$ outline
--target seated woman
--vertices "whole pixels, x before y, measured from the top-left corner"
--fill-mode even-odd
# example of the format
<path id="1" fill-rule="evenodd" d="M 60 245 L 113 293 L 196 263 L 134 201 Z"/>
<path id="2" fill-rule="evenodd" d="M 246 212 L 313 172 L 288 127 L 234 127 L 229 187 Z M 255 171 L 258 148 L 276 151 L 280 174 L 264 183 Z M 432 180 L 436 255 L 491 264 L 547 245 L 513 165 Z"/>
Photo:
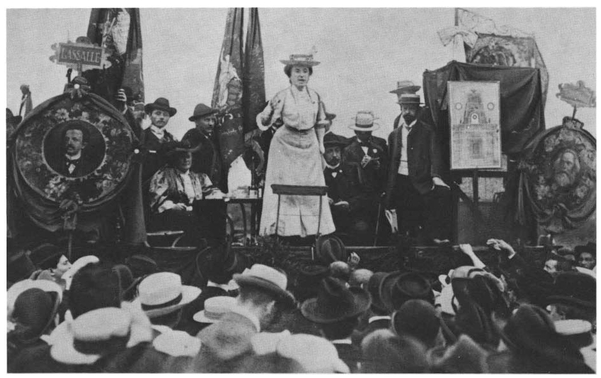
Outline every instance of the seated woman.
<path id="1" fill-rule="evenodd" d="M 225 196 L 218 188 L 214 187 L 207 174 L 189 171 L 192 164 L 192 153 L 197 151 L 201 146 L 191 147 L 185 142 L 176 142 L 166 151 L 167 166 L 156 172 L 151 180 L 149 190 L 150 204 L 149 231 L 156 230 L 183 230 L 186 242 L 196 246 L 203 246 L 207 241 L 211 244 L 218 242 L 221 237 L 225 235 L 225 205 L 221 200 L 218 204 L 211 206 L 198 206 L 194 204 L 197 200 L 208 199 L 221 199 Z M 221 218 L 223 222 L 215 222 L 216 217 Z"/>

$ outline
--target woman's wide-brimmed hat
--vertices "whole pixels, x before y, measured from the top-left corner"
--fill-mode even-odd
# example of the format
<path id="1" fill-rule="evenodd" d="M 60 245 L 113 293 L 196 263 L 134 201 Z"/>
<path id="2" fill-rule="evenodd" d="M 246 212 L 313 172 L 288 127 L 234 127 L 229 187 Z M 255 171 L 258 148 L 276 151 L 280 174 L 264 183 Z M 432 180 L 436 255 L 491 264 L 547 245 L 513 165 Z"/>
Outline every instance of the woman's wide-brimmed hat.
<path id="1" fill-rule="evenodd" d="M 193 153 L 198 151 L 201 147 L 201 142 L 196 145 L 192 145 L 188 139 L 183 141 L 177 141 L 171 142 L 165 145 L 163 149 L 165 158 L 169 159 L 174 157 L 182 153 Z"/>
<path id="2" fill-rule="evenodd" d="M 191 121 L 195 121 L 196 119 L 204 117 L 213 114 L 220 112 L 218 111 L 220 110 L 212 108 L 202 103 L 201 103 L 197 105 L 196 106 L 193 113 L 193 115 L 188 119 Z"/>
<path id="3" fill-rule="evenodd" d="M 286 65 L 299 65 L 312 67 L 317 65 L 321 63 L 320 62 L 313 60 L 313 55 L 311 54 L 292 54 L 288 60 L 280 60 L 280 62 Z"/>
<path id="4" fill-rule="evenodd" d="M 277 301 L 282 301 L 286 303 L 294 302 L 294 297 L 290 292 L 286 290 L 288 282 L 286 274 L 271 267 L 260 264 L 254 264 L 251 268 L 240 274 L 234 274 L 233 279 L 241 288 L 245 286 L 252 286 L 271 293 Z"/>
<path id="5" fill-rule="evenodd" d="M 391 93 L 396 94 L 400 96 L 402 94 L 415 94 L 421 87 L 422 86 L 415 85 L 412 81 L 408 80 L 404 80 L 400 81 L 397 81 L 397 88 L 388 92 Z"/>
<path id="6" fill-rule="evenodd" d="M 181 281 L 181 277 L 177 274 L 169 272 L 160 272 L 151 275 L 142 280 L 138 287 L 138 296 L 137 301 L 139 301 L 143 310 L 149 318 L 153 318 L 175 312 L 194 300 L 200 295 L 202 289 L 192 286 L 182 285 Z"/>
<path id="7" fill-rule="evenodd" d="M 170 117 L 174 116 L 177 112 L 176 108 L 171 107 L 168 99 L 162 97 L 155 99 L 154 103 L 149 103 L 144 106 L 144 108 L 145 112 L 150 114 L 153 110 L 161 110 L 165 111 L 169 113 Z"/>
<path id="8" fill-rule="evenodd" d="M 376 117 L 374 115 L 372 111 L 359 111 L 355 117 L 353 117 L 354 123 L 348 126 L 350 129 L 358 131 L 374 131 L 379 129 L 380 125 L 375 122 Z"/>
<path id="9" fill-rule="evenodd" d="M 357 316 L 369 309 L 371 302 L 370 294 L 364 289 L 353 287 L 349 288 L 340 280 L 331 277 L 327 277 L 321 281 L 317 297 L 306 300 L 301 307 L 302 315 L 314 323 L 327 324 Z"/>

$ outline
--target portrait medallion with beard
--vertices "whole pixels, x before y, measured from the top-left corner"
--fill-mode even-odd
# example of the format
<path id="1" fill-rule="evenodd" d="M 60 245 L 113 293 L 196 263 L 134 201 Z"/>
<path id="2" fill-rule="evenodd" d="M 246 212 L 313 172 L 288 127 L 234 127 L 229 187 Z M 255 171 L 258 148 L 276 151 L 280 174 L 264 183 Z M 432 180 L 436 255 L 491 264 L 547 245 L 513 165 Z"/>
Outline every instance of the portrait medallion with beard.
<path id="1" fill-rule="evenodd" d="M 566 116 L 562 125 L 546 130 L 528 146 L 523 151 L 529 151 L 522 159 L 521 164 L 525 168 L 523 177 L 526 184 L 528 199 L 540 225 L 544 227 L 548 232 L 560 233 L 567 229 L 573 229 L 584 223 L 594 211 L 596 204 L 596 140 L 588 131 L 582 129 L 583 124 L 577 120 Z"/>

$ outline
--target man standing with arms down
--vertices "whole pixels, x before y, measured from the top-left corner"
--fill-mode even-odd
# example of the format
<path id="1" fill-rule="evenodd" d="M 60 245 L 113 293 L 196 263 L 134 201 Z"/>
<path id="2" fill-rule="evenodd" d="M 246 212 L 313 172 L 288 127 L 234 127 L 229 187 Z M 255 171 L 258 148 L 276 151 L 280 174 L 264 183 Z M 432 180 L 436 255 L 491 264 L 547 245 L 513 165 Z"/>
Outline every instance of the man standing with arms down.
<path id="1" fill-rule="evenodd" d="M 219 111 L 201 103 L 196 106 L 192 115 L 189 120 L 195 123 L 195 128 L 188 130 L 182 140 L 189 141 L 191 145 L 195 146 L 200 144 L 200 149 L 194 153 L 192 171 L 198 173 L 204 173 L 208 175 L 212 183 L 224 192 L 228 192 L 227 183 L 227 170 L 223 168 L 221 158 L 219 142 L 215 132 L 216 115 Z"/>
<path id="2" fill-rule="evenodd" d="M 386 202 L 387 211 L 396 210 L 400 233 L 408 236 L 418 238 L 419 243 L 430 243 L 435 239 L 450 239 L 450 206 L 450 187 L 441 179 L 442 169 L 442 161 L 434 130 L 432 126 L 421 121 L 419 113 L 420 96 L 416 94 L 401 94 L 399 103 L 401 107 L 402 123 L 389 135 L 390 161 L 390 167 L 386 189 Z"/>

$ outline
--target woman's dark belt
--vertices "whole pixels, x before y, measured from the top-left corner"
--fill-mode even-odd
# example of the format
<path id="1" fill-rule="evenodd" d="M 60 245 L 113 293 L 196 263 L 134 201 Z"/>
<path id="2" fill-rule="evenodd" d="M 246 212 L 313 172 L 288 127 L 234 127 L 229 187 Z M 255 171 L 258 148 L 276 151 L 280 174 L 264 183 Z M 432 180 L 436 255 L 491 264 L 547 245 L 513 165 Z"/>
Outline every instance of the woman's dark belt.
<path id="1" fill-rule="evenodd" d="M 299 134 L 306 135 L 312 130 L 313 130 L 312 128 L 304 130 L 299 130 L 295 128 L 291 127 L 287 125 L 284 126 L 288 129 L 288 130 Z"/>

